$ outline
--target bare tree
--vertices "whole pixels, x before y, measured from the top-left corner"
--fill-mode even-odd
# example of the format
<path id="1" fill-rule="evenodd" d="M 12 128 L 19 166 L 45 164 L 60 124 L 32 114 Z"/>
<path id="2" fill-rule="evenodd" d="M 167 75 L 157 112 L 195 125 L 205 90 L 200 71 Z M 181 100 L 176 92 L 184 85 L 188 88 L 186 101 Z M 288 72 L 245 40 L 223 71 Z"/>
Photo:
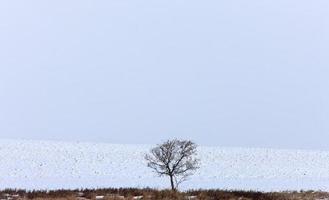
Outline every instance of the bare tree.
<path id="1" fill-rule="evenodd" d="M 197 145 L 191 141 L 185 140 L 179 140 L 175 139 L 173 140 L 169 140 L 163 143 L 156 146 L 155 148 L 151 149 L 150 153 L 145 155 L 145 158 L 148 163 L 147 166 L 151 168 L 156 173 L 160 176 L 169 176 L 172 190 L 176 190 L 181 182 L 185 181 L 188 177 L 188 176 L 192 175 L 195 170 L 199 168 L 199 161 L 196 157 L 197 151 Z"/>

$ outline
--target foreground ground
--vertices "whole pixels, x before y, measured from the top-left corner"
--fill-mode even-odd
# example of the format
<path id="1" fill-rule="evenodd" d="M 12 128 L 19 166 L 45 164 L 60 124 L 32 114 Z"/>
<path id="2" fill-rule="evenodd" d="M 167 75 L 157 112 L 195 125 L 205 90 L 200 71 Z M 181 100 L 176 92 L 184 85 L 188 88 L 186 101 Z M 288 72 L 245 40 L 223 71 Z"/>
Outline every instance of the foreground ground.
<path id="1" fill-rule="evenodd" d="M 234 191 L 212 190 L 199 190 L 183 192 L 172 192 L 168 190 L 138 189 L 131 188 L 123 189 L 108 189 L 86 190 L 65 190 L 43 191 L 29 191 L 29 192 L 22 190 L 4 190 L 0 192 L 0 198 L 3 200 L 27 200 L 31 199 L 40 200 L 44 199 L 51 200 L 121 200 L 138 200 L 142 199 L 147 200 L 220 200 L 291 200 L 329 200 L 329 193 L 311 191 L 289 192 L 270 192 L 266 193 L 247 191 Z"/>

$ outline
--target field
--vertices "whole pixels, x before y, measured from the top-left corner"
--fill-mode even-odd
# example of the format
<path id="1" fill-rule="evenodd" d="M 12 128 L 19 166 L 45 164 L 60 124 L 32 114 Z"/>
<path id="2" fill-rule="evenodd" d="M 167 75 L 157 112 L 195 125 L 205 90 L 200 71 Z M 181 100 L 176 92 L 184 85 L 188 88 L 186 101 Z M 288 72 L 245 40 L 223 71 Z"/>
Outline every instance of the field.
<path id="1" fill-rule="evenodd" d="M 5 140 L 0 140 L 0 189 L 13 188 L 32 190 L 47 190 L 85 188 L 146 188 L 165 189 L 169 187 L 168 179 L 158 177 L 147 168 L 143 156 L 150 149 L 151 145 L 126 145 L 99 143 L 73 143 L 45 141 Z M 322 151 L 289 150 L 267 149 L 208 147 L 200 146 L 198 155 L 201 161 L 201 167 L 188 181 L 181 185 L 181 192 L 193 189 L 248 190 L 269 192 L 278 191 L 298 191 L 302 190 L 329 191 L 329 152 Z"/>

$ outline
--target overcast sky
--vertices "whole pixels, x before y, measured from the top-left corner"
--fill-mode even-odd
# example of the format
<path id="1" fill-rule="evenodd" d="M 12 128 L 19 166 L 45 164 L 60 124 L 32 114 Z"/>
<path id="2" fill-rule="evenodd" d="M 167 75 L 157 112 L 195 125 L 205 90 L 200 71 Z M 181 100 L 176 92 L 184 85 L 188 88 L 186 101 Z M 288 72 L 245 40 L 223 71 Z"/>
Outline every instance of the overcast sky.
<path id="1" fill-rule="evenodd" d="M 0 2 L 0 138 L 48 139 L 76 141 L 91 141 L 115 143 L 156 143 L 172 137 L 191 139 L 202 145 L 291 148 L 329 149 L 329 0 L 310 0 L 232 0 L 228 1 L 208 0 L 129 0 L 69 1 L 65 0 L 47 1 L 20 1 L 8 0 Z"/>

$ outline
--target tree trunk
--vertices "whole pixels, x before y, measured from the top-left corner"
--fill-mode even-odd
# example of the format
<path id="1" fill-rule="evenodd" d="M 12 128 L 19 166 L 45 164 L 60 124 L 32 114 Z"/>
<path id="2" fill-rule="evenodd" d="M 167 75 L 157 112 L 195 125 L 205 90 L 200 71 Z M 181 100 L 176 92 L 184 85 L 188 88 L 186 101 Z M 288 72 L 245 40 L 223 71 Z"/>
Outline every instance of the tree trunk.
<path id="1" fill-rule="evenodd" d="M 170 175 L 170 177 L 171 187 L 174 192 L 175 189 L 174 180 L 173 179 L 173 175 Z"/>

